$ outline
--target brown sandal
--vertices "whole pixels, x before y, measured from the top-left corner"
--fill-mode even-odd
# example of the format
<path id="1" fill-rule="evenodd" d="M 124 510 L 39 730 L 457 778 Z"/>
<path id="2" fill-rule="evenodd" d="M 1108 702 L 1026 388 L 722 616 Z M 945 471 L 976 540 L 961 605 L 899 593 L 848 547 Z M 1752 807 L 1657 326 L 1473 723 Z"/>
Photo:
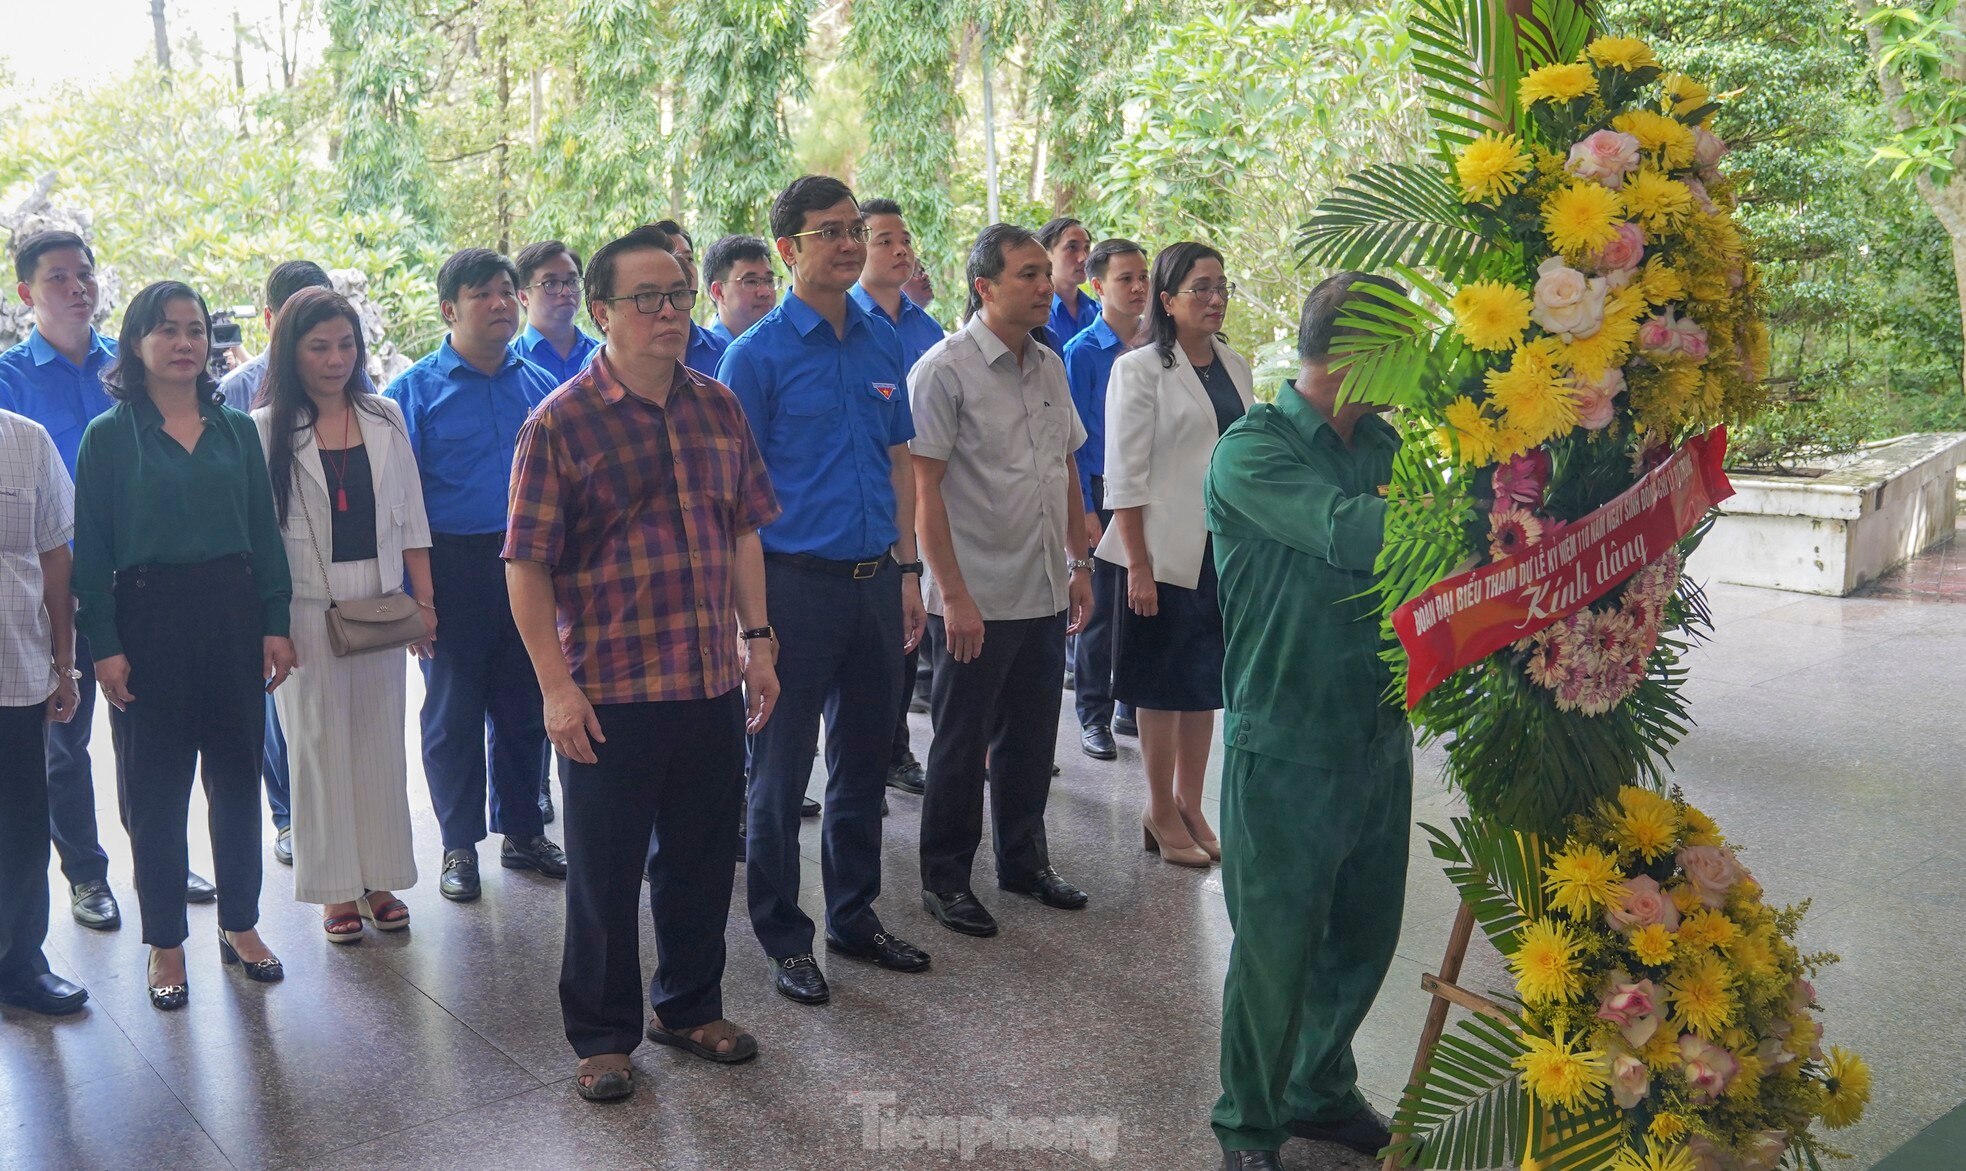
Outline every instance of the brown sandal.
<path id="1" fill-rule="evenodd" d="M 325 916 L 322 921 L 324 932 L 332 943 L 342 945 L 359 944 L 363 937 L 363 920 L 361 915 L 353 913 L 346 913 L 337 915 Z"/>
<path id="2" fill-rule="evenodd" d="M 650 1041 L 680 1049 L 707 1060 L 724 1064 L 742 1063 L 756 1057 L 758 1050 L 756 1039 L 732 1022 L 722 1019 L 684 1030 L 673 1030 L 664 1026 L 656 1019 L 651 1019 L 646 1035 Z M 728 1050 L 720 1052 L 717 1046 L 727 1041 L 731 1044 Z"/>
<path id="3" fill-rule="evenodd" d="M 634 1070 L 628 1054 L 602 1054 L 580 1060 L 573 1084 L 578 1095 L 584 1099 L 596 1102 L 612 1102 L 625 1100 L 634 1094 Z M 586 1083 L 581 1078 L 591 1078 Z"/>
<path id="4" fill-rule="evenodd" d="M 410 927 L 410 911 L 402 900 L 393 897 L 378 906 L 372 906 L 370 900 L 374 892 L 366 892 L 356 903 L 360 917 L 382 931 L 399 931 Z"/>

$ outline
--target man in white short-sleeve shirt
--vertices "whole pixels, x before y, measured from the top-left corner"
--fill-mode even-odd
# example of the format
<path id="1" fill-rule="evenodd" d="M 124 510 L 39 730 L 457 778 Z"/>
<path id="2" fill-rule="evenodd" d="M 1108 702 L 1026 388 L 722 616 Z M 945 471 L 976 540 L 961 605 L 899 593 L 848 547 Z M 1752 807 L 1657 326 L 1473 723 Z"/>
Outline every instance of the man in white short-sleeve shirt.
<path id="1" fill-rule="evenodd" d="M 1062 879 L 1050 863 L 1043 824 L 1058 722 L 1066 635 L 1081 628 L 1090 609 L 1090 562 L 1069 553 L 1087 548 L 1084 510 L 1073 453 L 1085 440 L 1059 358 L 1039 338 L 1051 309 L 1050 258 L 1029 231 L 998 223 L 980 234 L 968 259 L 969 323 L 924 354 L 911 371 L 908 390 L 917 433 L 909 445 L 917 477 L 917 539 L 928 568 L 927 610 L 939 636 L 932 697 L 934 727 L 922 813 L 921 854 L 924 905 L 945 927 L 968 935 L 993 936 L 998 925 L 971 891 L 971 868 L 980 841 L 986 766 L 991 787 L 998 886 L 1060 909 L 1082 909 L 1089 897 Z"/>

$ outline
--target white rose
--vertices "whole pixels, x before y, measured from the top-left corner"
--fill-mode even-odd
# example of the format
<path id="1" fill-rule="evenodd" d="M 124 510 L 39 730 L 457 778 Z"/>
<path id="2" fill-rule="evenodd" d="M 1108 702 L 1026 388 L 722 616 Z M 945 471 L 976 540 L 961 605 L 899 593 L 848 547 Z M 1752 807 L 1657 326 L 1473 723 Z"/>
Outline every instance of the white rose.
<path id="1" fill-rule="evenodd" d="M 1565 341 L 1588 339 L 1596 334 L 1602 325 L 1607 288 L 1604 278 L 1588 278 L 1581 272 L 1566 265 L 1561 257 L 1553 256 L 1542 263 L 1534 290 L 1532 319 L 1550 333 L 1562 335 Z"/>

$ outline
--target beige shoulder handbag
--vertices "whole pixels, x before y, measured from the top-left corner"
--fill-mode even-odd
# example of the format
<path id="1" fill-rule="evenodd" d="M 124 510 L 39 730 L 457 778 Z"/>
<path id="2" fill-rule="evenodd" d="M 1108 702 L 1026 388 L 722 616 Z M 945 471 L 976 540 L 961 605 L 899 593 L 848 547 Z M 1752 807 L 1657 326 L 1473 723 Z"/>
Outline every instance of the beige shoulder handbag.
<path id="1" fill-rule="evenodd" d="M 352 601 L 343 606 L 333 596 L 326 562 L 322 555 L 299 473 L 296 467 L 294 491 L 300 502 L 309 533 L 310 546 L 315 554 L 331 602 L 325 613 L 330 648 L 338 658 L 374 651 L 403 649 L 423 641 L 428 633 L 417 602 L 406 593 L 393 591 L 378 597 Z"/>

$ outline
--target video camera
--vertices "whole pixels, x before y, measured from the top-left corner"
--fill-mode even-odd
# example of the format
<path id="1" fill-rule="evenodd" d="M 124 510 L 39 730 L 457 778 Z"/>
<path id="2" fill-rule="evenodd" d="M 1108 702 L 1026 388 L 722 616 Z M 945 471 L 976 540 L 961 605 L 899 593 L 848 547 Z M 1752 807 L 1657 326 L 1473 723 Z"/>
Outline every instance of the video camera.
<path id="1" fill-rule="evenodd" d="M 211 312 L 211 329 L 208 371 L 215 380 L 221 379 L 231 370 L 230 351 L 242 345 L 243 335 L 239 319 L 252 317 L 257 309 L 249 304 L 218 309 Z"/>

